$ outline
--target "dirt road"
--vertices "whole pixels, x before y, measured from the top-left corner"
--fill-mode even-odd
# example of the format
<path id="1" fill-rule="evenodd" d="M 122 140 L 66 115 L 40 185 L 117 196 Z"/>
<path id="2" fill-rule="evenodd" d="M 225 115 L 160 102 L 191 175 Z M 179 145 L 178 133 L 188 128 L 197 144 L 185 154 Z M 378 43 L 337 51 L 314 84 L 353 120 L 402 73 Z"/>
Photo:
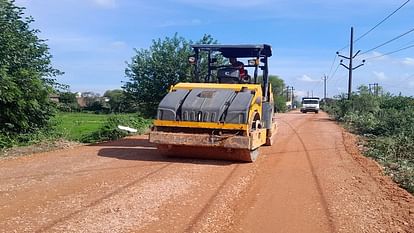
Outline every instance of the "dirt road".
<path id="1" fill-rule="evenodd" d="M 261 149 L 261 156 L 256 163 L 236 163 L 217 161 L 165 158 L 159 155 L 153 145 L 149 144 L 145 135 L 118 141 L 0 161 L 0 232 L 246 232 L 414 232 L 414 198 L 391 182 L 389 178 L 382 175 L 377 164 L 359 155 L 354 136 L 345 132 L 324 114 L 302 114 L 295 112 L 278 115 L 279 129 L 275 145 Z"/>

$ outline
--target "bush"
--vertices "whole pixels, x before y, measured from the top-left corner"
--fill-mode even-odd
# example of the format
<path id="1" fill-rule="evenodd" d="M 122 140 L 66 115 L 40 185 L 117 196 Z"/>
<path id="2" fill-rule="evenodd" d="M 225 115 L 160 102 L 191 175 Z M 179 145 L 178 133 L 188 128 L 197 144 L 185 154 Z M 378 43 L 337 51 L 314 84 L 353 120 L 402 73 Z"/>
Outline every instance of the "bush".
<path id="1" fill-rule="evenodd" d="M 378 161 L 385 167 L 385 171 L 398 183 L 412 193 L 414 193 L 414 159 L 413 161 L 414 141 L 413 134 L 407 135 L 403 133 L 389 137 L 382 137 L 372 138 L 368 139 L 368 148 L 367 155 L 374 158 Z"/>
<path id="2" fill-rule="evenodd" d="M 125 131 L 118 129 L 118 125 L 127 126 L 138 130 L 137 134 L 141 134 L 145 132 L 149 128 L 151 124 L 151 120 L 145 119 L 141 117 L 129 115 L 114 115 L 109 117 L 102 127 L 98 130 L 82 138 L 81 141 L 86 143 L 103 141 L 114 140 L 127 136 L 129 133 Z"/>
<path id="3" fill-rule="evenodd" d="M 30 27 L 34 21 L 32 17 L 28 17 L 24 12 L 24 8 L 16 6 L 14 1 L 0 1 L 0 113 L 0 131 L 2 134 L 2 145 L 10 145 L 8 138 L 12 138 L 30 133 L 36 134 L 42 130 L 47 130 L 48 124 L 50 119 L 54 114 L 56 106 L 50 99 L 50 95 L 54 94 L 56 89 L 63 86 L 57 83 L 54 77 L 62 73 L 58 70 L 54 69 L 51 64 L 51 55 L 45 40 L 38 38 L 39 31 Z"/>
<path id="4" fill-rule="evenodd" d="M 0 134 L 0 149 L 5 148 L 11 147 L 14 143 L 14 141 L 11 136 L 6 133 L 2 132 Z"/>
<path id="5" fill-rule="evenodd" d="M 58 138 L 62 137 L 62 134 L 56 127 L 57 122 L 53 120 L 49 120 L 48 126 L 35 132 L 23 133 L 19 133 L 19 134 L 11 132 L 0 132 L 0 149 L 9 148 L 15 146 L 27 146 L 27 145 L 39 143 L 46 140 L 54 140 Z"/>
<path id="6" fill-rule="evenodd" d="M 341 121 L 353 131 L 364 136 L 367 142 L 367 150 L 366 154 L 380 162 L 385 168 L 386 172 L 391 175 L 394 180 L 409 191 L 414 193 L 414 97 L 394 96 L 388 94 L 381 96 L 375 96 L 367 93 L 366 87 L 359 87 L 359 93 L 354 93 L 350 101 L 340 97 L 325 106 L 326 111 L 337 120 Z"/>

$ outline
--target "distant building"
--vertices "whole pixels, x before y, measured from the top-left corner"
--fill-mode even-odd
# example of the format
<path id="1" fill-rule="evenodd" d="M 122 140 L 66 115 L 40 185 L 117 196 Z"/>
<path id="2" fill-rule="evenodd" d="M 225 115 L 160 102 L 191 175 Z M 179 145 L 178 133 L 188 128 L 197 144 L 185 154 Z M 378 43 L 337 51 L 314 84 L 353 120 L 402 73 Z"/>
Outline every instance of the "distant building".
<path id="1" fill-rule="evenodd" d="M 51 94 L 50 93 L 49 98 L 52 102 L 59 103 L 59 95 L 57 94 Z"/>
<path id="2" fill-rule="evenodd" d="M 83 108 L 86 107 L 87 103 L 86 104 L 86 99 L 85 97 L 81 97 L 77 95 L 76 98 L 77 102 L 79 106 L 79 107 Z"/>

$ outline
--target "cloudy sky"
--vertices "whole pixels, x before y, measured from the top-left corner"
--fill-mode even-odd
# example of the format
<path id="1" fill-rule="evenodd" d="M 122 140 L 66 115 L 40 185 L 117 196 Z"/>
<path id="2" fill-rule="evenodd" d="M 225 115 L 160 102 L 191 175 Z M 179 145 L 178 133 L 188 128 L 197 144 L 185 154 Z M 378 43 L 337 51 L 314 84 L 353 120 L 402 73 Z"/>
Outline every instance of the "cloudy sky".
<path id="1" fill-rule="evenodd" d="M 323 96 L 323 86 L 322 77 L 328 74 L 328 97 L 347 91 L 347 70 L 339 65 L 339 60 L 336 56 L 336 51 L 349 56 L 348 46 L 351 26 L 355 27 L 355 39 L 362 35 L 408 0 L 305 0 L 301 1 L 279 0 L 158 0 L 16 0 L 17 5 L 26 7 L 26 13 L 36 20 L 32 26 L 41 30 L 40 37 L 48 40 L 55 66 L 66 73 L 58 81 L 71 85 L 71 91 L 91 91 L 103 93 L 105 90 L 119 88 L 125 80 L 124 71 L 127 63 L 134 54 L 134 48 L 149 48 L 153 39 L 173 36 L 175 32 L 188 39 L 197 40 L 205 34 L 210 34 L 222 44 L 243 44 L 266 43 L 271 44 L 273 48 L 270 72 L 284 79 L 287 85 L 294 87 L 298 96 L 313 92 L 315 96 Z M 354 70 L 353 89 L 362 84 L 377 83 L 390 93 L 414 96 L 414 45 L 414 24 L 414 1 L 409 1 L 406 5 L 374 30 L 356 42 L 354 50 L 361 50 L 361 55 L 357 56 L 354 64 L 358 65 L 363 59 L 367 60 L 364 66 Z M 370 50 L 404 33 L 408 34 L 392 42 L 371 51 Z M 411 48 L 395 53 L 385 54 L 407 47 Z"/>

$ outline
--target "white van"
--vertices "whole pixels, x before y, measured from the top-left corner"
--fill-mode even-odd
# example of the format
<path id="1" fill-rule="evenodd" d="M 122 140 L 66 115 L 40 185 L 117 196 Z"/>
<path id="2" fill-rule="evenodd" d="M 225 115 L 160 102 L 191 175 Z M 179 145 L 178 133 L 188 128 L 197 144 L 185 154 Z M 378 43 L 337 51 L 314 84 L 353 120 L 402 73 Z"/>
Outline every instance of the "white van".
<path id="1" fill-rule="evenodd" d="M 319 111 L 319 97 L 303 97 L 302 100 L 302 106 L 300 110 L 302 113 L 313 112 L 318 113 Z"/>

